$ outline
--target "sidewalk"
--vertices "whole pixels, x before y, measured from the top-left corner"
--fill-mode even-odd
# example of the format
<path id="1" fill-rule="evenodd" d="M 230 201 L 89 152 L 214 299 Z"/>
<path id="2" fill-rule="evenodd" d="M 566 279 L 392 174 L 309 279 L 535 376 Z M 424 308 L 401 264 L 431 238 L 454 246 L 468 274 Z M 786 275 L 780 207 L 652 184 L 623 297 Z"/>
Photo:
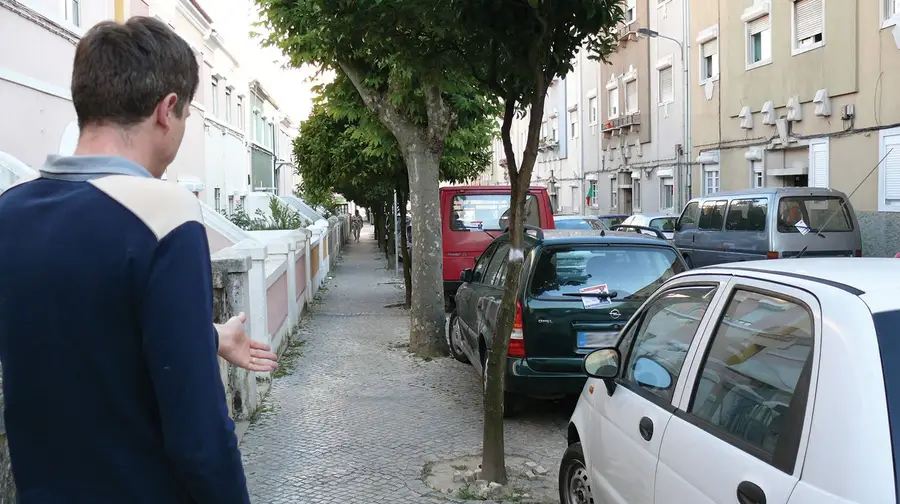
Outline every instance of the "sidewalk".
<path id="1" fill-rule="evenodd" d="M 448 358 L 426 362 L 410 355 L 403 346 L 408 339 L 408 311 L 386 307 L 403 301 L 402 279 L 396 278 L 374 243 L 372 226 L 364 227 L 360 243 L 351 243 L 344 252 L 343 263 L 336 268 L 320 303 L 305 318 L 299 338 L 307 341 L 292 373 L 274 381 L 262 412 L 240 442 L 252 499 L 257 504 L 294 503 L 425 504 L 438 501 L 423 496 L 419 479 L 427 457 L 451 458 L 480 452 L 482 415 L 480 379 L 471 367 Z M 535 413 L 520 420 L 507 422 L 507 452 L 526 456 L 555 471 L 564 448 L 567 416 L 552 411 Z"/>

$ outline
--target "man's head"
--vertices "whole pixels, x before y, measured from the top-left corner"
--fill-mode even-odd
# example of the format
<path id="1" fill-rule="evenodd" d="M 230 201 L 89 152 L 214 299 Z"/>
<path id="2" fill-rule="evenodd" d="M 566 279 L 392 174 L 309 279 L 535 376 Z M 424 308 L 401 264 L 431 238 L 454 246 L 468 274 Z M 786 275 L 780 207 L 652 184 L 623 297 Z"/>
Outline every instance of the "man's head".
<path id="1" fill-rule="evenodd" d="M 355 209 L 355 214 L 356 216 L 360 216 L 360 213 L 358 209 Z"/>
<path id="2" fill-rule="evenodd" d="M 175 157 L 182 142 L 187 118 L 190 114 L 190 105 L 199 84 L 199 70 L 196 56 L 190 46 L 164 23 L 150 17 L 134 17 L 124 24 L 101 22 L 87 32 L 76 48 L 71 85 L 72 97 L 81 133 L 76 155 L 119 155 L 141 164 L 156 177 L 160 177 Z"/>

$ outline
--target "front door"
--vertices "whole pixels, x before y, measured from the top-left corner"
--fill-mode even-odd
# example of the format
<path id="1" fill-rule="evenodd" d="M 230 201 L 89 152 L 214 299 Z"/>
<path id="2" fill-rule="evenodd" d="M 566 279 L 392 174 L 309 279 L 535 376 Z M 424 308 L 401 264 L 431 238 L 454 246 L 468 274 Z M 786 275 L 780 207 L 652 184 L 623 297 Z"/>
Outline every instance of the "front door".
<path id="1" fill-rule="evenodd" d="M 612 504 L 654 504 L 654 482 L 661 441 L 672 416 L 673 400 L 679 398 L 683 382 L 679 377 L 693 346 L 694 335 L 705 321 L 705 315 L 718 290 L 717 282 L 697 285 L 677 284 L 654 296 L 634 318 L 619 343 L 623 364 L 611 394 L 606 387 L 597 387 L 592 396 L 592 439 L 588 444 L 591 476 L 599 497 L 596 501 Z"/>
<path id="2" fill-rule="evenodd" d="M 472 333 L 476 331 L 477 314 L 475 310 L 475 299 L 477 299 L 477 292 L 482 281 L 493 254 L 497 247 L 496 243 L 489 245 L 483 254 L 478 258 L 474 268 L 471 282 L 462 284 L 456 295 L 456 307 L 464 339 L 468 342 L 468 347 L 473 348 L 477 350 L 477 346 L 472 346 L 472 342 L 477 340 L 477 334 L 472 337 Z M 470 359 L 474 356 L 470 355 Z"/>
<path id="3" fill-rule="evenodd" d="M 688 375 L 691 386 L 687 386 L 663 438 L 656 478 L 655 504 L 711 504 L 728 502 L 786 504 L 799 480 L 805 450 L 804 427 L 809 421 L 815 388 L 815 354 L 814 336 L 821 319 L 819 303 L 813 296 L 802 290 L 762 281 L 737 278 L 730 285 L 727 299 L 707 331 Z"/>

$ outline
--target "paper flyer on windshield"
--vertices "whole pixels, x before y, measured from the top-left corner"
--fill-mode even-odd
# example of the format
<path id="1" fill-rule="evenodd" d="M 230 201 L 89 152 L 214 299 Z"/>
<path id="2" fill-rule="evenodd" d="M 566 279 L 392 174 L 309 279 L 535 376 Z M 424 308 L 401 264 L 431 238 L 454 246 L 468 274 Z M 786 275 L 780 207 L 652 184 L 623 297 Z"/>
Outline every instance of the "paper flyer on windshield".
<path id="1" fill-rule="evenodd" d="M 595 309 L 602 306 L 612 304 L 612 300 L 609 296 L 609 291 L 607 283 L 594 286 L 586 287 L 579 289 L 579 294 L 585 294 L 581 297 L 584 309 Z M 605 294 L 602 296 L 597 296 L 597 294 Z"/>

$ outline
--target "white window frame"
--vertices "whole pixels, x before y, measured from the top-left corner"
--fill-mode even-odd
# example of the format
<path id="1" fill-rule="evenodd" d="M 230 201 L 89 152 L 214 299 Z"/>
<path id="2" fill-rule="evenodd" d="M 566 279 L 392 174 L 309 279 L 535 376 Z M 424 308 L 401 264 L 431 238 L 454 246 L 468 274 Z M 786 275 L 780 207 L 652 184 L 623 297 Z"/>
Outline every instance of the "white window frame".
<path id="1" fill-rule="evenodd" d="M 631 184 L 632 182 L 632 213 L 636 213 L 642 210 L 643 201 L 643 197 L 641 179 L 632 177 Z"/>
<path id="2" fill-rule="evenodd" d="M 598 189 L 599 189 L 597 180 L 589 180 L 589 193 L 591 194 L 590 207 L 594 208 L 598 208 Z"/>
<path id="3" fill-rule="evenodd" d="M 588 98 L 589 120 L 589 125 L 594 126 L 598 124 L 599 117 L 598 100 L 598 96 L 591 96 Z"/>
<path id="4" fill-rule="evenodd" d="M 80 28 L 82 24 L 83 18 L 82 0 L 66 0 L 65 8 L 66 20 L 73 25 Z"/>
<path id="5" fill-rule="evenodd" d="M 702 164 L 703 185 L 702 187 L 704 196 L 711 195 L 721 191 L 721 175 L 720 164 L 716 163 Z M 716 172 L 717 187 L 715 191 L 710 191 L 710 187 L 708 184 L 708 179 L 707 172 Z"/>
<path id="6" fill-rule="evenodd" d="M 640 93 L 639 84 L 636 74 L 623 79 L 624 95 L 625 115 L 636 114 L 640 112 Z M 635 108 L 633 109 L 629 108 L 628 99 L 628 90 L 629 84 L 634 84 L 635 102 Z"/>
<path id="7" fill-rule="evenodd" d="M 559 136 L 558 119 L 550 119 L 550 140 L 557 142 L 559 141 Z"/>
<path id="8" fill-rule="evenodd" d="M 570 136 L 573 140 L 578 138 L 578 110 L 572 110 L 568 112 L 569 126 L 571 130 L 570 132 Z"/>
<path id="9" fill-rule="evenodd" d="M 218 98 L 219 88 L 219 78 L 215 77 L 211 77 L 211 93 L 210 112 L 212 116 L 217 117 L 219 116 Z"/>
<path id="10" fill-rule="evenodd" d="M 658 92 L 658 104 L 661 106 L 674 103 L 675 99 L 674 67 L 670 64 L 665 64 L 667 65 L 658 66 L 657 72 Z M 668 100 L 663 97 L 662 76 L 664 71 L 669 71 L 671 74 L 671 96 Z"/>
<path id="11" fill-rule="evenodd" d="M 765 172 L 764 165 L 762 160 L 749 160 L 750 182 L 750 188 L 765 188 Z"/>
<path id="12" fill-rule="evenodd" d="M 660 178 L 660 192 L 659 205 L 661 211 L 674 209 L 675 205 L 674 176 L 664 176 Z M 667 186 L 672 188 L 672 192 L 671 205 L 666 203 Z"/>
<path id="13" fill-rule="evenodd" d="M 619 191 L 618 182 L 618 174 L 610 175 L 610 182 L 611 186 L 610 193 L 611 198 L 610 203 L 610 209 L 618 209 L 618 189 Z"/>
<path id="14" fill-rule="evenodd" d="M 828 138 L 820 138 L 818 139 L 812 139 L 808 142 L 809 156 L 809 177 L 815 185 L 810 185 L 810 187 L 817 187 L 830 188 L 830 144 Z M 816 177 L 814 162 L 814 150 L 820 148 L 824 148 L 825 158 L 825 178 L 827 179 L 824 186 Z"/>
<path id="15" fill-rule="evenodd" d="M 612 120 L 621 116 L 619 108 L 620 103 L 619 96 L 619 87 L 617 83 L 616 85 L 607 89 L 608 109 L 608 119 Z M 614 92 L 615 94 L 615 103 L 614 105 L 612 98 Z"/>
<path id="16" fill-rule="evenodd" d="M 626 0 L 624 6 L 624 24 L 627 26 L 637 21 L 637 0 Z M 628 19 L 629 12 L 631 12 L 631 20 Z"/>
<path id="17" fill-rule="evenodd" d="M 811 44 L 801 46 L 797 37 L 797 25 L 796 8 L 798 0 L 791 0 L 791 29 L 792 51 L 792 56 L 796 56 L 825 46 L 826 40 L 826 0 L 820 0 L 822 29 L 821 34 L 822 40 Z M 770 31 L 771 29 L 771 19 L 770 21 Z"/>
<path id="18" fill-rule="evenodd" d="M 226 86 L 225 93 L 225 119 L 227 123 L 231 124 L 233 121 L 232 109 L 233 103 L 233 88 Z"/>
<path id="19" fill-rule="evenodd" d="M 900 17 L 900 0 L 877 0 L 879 3 L 879 25 L 881 29 L 892 27 L 896 25 L 898 20 Z M 894 13 L 890 16 L 885 8 L 888 2 L 893 2 Z"/>
<path id="20" fill-rule="evenodd" d="M 772 63 L 773 55 L 772 56 L 773 44 L 772 32 L 773 24 L 771 5 L 767 2 L 763 3 L 757 4 L 745 10 L 741 20 L 744 22 L 745 54 L 745 69 L 749 70 L 761 67 Z M 764 16 L 768 16 L 769 24 L 769 50 L 768 58 L 763 58 L 757 62 L 751 62 L 752 46 L 752 37 L 750 31 L 750 25 L 756 20 Z"/>
<path id="21" fill-rule="evenodd" d="M 884 170 L 888 163 L 888 150 L 885 145 L 886 141 L 889 137 L 896 137 L 896 140 L 900 141 L 900 127 L 886 129 L 879 131 L 879 159 L 885 159 L 879 166 L 878 173 L 878 211 L 885 212 L 900 212 L 900 200 L 894 203 L 888 204 L 886 200 L 885 174 Z M 895 156 L 900 157 L 900 144 L 896 147 L 892 147 L 893 151 L 889 153 L 892 159 Z"/>
<path id="22" fill-rule="evenodd" d="M 719 41 L 718 37 L 714 37 L 699 44 L 699 61 L 700 77 L 699 81 L 701 85 L 704 85 L 710 80 L 714 82 L 719 80 L 720 72 L 720 61 L 719 57 L 720 53 L 719 51 L 720 47 L 718 47 Z M 717 50 L 712 56 L 714 70 L 709 78 L 704 76 L 705 72 L 704 71 L 706 63 L 703 53 L 703 48 L 705 45 L 714 42 L 717 44 Z"/>

